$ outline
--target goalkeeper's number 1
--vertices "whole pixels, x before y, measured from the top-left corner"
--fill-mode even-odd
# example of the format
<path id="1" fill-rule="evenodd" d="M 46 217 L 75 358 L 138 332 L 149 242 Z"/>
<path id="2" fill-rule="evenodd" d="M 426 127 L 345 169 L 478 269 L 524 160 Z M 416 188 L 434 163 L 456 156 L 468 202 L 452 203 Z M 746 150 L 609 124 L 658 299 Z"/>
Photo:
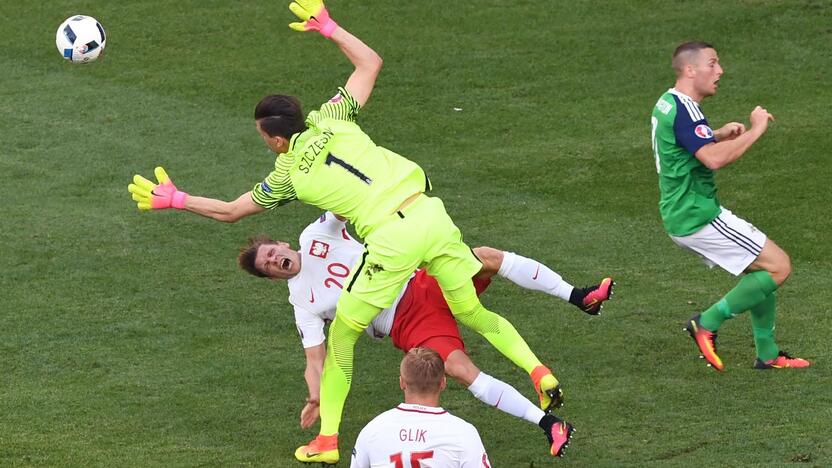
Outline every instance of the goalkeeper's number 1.
<path id="1" fill-rule="evenodd" d="M 372 184 L 372 180 L 365 174 L 361 171 L 345 161 L 330 153 L 327 157 L 325 161 L 325 165 L 331 166 L 333 163 L 340 166 L 349 172 L 357 177 L 363 182 L 368 185 Z"/>

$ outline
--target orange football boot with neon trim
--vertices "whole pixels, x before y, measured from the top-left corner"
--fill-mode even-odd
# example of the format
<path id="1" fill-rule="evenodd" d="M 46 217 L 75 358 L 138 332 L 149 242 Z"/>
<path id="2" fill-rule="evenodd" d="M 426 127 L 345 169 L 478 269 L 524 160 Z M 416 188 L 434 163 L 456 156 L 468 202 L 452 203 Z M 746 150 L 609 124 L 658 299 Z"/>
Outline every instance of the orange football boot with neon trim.
<path id="1" fill-rule="evenodd" d="M 334 464 L 339 461 L 338 440 L 337 433 L 329 436 L 319 435 L 308 444 L 300 447 L 295 452 L 295 456 L 298 461 L 309 463 L 317 463 Z"/>
<path id="2" fill-rule="evenodd" d="M 754 368 L 759 370 L 789 368 L 803 368 L 808 367 L 812 364 L 807 360 L 800 358 L 795 358 L 784 351 L 780 351 L 777 358 L 771 360 L 763 361 L 758 358 L 755 361 Z"/>
<path id="3" fill-rule="evenodd" d="M 563 406 L 563 393 L 560 385 L 558 381 L 547 367 L 540 365 L 535 368 L 530 375 L 539 398 L 541 408 L 544 412 L 548 413 L 554 409 L 559 408 Z"/>
<path id="4" fill-rule="evenodd" d="M 685 328 L 695 342 L 700 351 L 701 355 L 706 359 L 710 366 L 719 371 L 724 371 L 724 365 L 716 350 L 715 342 L 718 334 L 709 330 L 701 326 L 699 313 L 689 320 Z"/>

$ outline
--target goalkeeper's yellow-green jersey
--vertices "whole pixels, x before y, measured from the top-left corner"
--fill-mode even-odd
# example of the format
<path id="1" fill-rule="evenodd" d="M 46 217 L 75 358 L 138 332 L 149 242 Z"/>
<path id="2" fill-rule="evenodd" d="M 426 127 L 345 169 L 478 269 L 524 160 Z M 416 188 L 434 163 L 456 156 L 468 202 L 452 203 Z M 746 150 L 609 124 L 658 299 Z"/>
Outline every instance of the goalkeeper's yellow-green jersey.
<path id="1" fill-rule="evenodd" d="M 255 185 L 252 191 L 252 198 L 255 203 L 268 209 L 297 200 L 340 215 L 348 219 L 360 237 L 366 237 L 381 220 L 394 212 L 409 196 L 429 190 L 430 184 L 423 170 L 415 163 L 374 143 L 355 122 L 360 106 L 345 88 L 339 88 L 338 93 L 318 110 L 310 112 L 306 120 L 308 129 L 291 137 L 288 152 L 277 156 L 274 170 L 261 182 Z"/>

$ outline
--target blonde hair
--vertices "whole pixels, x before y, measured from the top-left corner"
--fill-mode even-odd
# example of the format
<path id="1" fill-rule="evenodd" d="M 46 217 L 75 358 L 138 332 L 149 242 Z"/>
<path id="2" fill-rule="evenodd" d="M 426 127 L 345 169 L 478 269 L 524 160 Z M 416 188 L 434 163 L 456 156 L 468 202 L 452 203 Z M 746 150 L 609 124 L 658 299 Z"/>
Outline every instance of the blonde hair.
<path id="1" fill-rule="evenodd" d="M 412 348 L 405 356 L 401 364 L 400 372 L 408 390 L 417 394 L 427 394 L 438 393 L 441 389 L 441 383 L 445 373 L 443 360 L 437 352 L 431 349 L 425 348 Z"/>

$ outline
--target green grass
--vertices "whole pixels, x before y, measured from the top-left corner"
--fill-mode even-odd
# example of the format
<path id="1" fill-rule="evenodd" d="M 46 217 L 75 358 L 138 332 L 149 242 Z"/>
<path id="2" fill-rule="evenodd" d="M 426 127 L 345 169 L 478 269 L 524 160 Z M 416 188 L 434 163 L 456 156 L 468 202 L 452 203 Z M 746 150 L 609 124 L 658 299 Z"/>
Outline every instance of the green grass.
<path id="1" fill-rule="evenodd" d="M 829 181 L 832 9 L 830 1 L 573 1 L 331 2 L 333 17 L 379 51 L 386 65 L 360 123 L 376 141 L 422 164 L 470 245 L 491 245 L 540 259 L 580 286 L 612 273 L 620 286 L 602 318 L 588 318 L 565 304 L 497 281 L 485 298 L 486 305 L 508 317 L 565 385 L 567 404 L 561 413 L 579 428 L 566 459 L 553 463 L 536 428 L 482 405 L 454 382 L 443 396 L 444 407 L 478 426 L 494 466 L 739 466 L 832 466 L 829 329 L 832 325 L 828 298 L 832 264 Z M 297 426 L 305 392 L 302 354 L 284 287 L 248 277 L 235 266 L 236 251 L 248 236 L 263 232 L 292 241 L 317 212 L 297 204 L 229 226 L 178 212 L 139 214 L 125 189 L 132 175 L 163 164 L 183 191 L 227 199 L 238 196 L 267 174 L 273 162 L 254 129 L 251 110 L 262 95 L 272 92 L 296 93 L 309 107 L 328 98 L 352 70 L 337 49 L 317 36 L 296 34 L 284 26 L 293 19 L 281 2 L 157 1 L 73 2 L 58 0 L 0 4 L 6 46 L 0 49 L 0 196 L 3 220 L 0 229 L 0 466 L 295 466 L 291 452 L 315 434 Z M 764 104 L 778 119 L 745 158 L 717 176 L 722 202 L 766 232 L 792 255 L 794 275 L 779 294 L 778 340 L 782 347 L 815 361 L 807 371 L 761 373 L 752 370 L 753 348 L 747 316 L 726 324 L 719 338 L 726 374 L 706 369 L 681 329 L 683 320 L 718 299 L 736 281 L 723 271 L 710 271 L 667 239 L 658 220 L 656 179 L 649 141 L 649 111 L 660 94 L 674 83 L 668 59 L 677 42 L 701 38 L 717 45 L 725 72 L 718 95 L 705 101 L 704 110 L 714 124 L 746 119 L 754 105 Z M 362 339 L 358 346 L 355 379 L 342 426 L 342 456 L 346 458 L 357 433 L 370 418 L 400 401 L 396 380 L 400 352 Z M 106 58 L 87 67 L 64 64 L 53 45 L 54 30 L 65 17 L 80 12 L 98 17 L 109 33 Z M 475 335 L 465 330 L 471 356 L 483 369 L 533 397 L 528 378 Z"/>

